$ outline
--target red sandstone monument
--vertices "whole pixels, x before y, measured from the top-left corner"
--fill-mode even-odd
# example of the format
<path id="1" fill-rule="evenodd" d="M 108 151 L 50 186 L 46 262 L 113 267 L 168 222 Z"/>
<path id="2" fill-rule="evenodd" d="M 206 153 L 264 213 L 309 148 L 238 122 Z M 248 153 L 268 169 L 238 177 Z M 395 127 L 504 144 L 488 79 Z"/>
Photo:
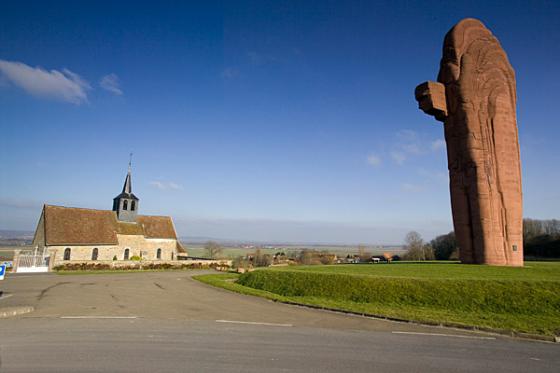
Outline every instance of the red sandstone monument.
<path id="1" fill-rule="evenodd" d="M 514 72 L 505 53 L 496 37 L 478 20 L 469 18 L 461 21 L 448 32 L 444 40 L 443 51 L 437 82 L 425 82 L 416 88 L 415 95 L 420 109 L 444 123 L 444 128 L 447 151 L 453 221 L 462 263 L 468 263 L 523 267 L 521 166 L 516 115 L 516 85 Z"/>

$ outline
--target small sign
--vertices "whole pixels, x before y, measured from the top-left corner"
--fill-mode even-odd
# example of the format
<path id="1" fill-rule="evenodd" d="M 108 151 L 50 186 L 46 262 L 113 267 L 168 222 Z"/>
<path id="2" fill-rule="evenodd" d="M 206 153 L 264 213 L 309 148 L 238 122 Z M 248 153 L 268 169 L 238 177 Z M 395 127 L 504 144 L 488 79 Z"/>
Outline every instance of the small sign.
<path id="1" fill-rule="evenodd" d="M 2 264 L 1 266 L 0 264 L 0 280 L 3 280 L 4 278 L 6 269 L 6 265 Z"/>

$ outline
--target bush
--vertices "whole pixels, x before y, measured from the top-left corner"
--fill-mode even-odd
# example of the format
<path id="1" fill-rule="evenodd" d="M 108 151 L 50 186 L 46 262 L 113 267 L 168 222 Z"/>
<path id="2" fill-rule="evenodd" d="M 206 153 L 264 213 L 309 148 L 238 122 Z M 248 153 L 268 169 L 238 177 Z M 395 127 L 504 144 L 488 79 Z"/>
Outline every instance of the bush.
<path id="1" fill-rule="evenodd" d="M 168 263 L 156 263 L 144 264 L 140 262 L 114 266 L 110 264 L 100 263 L 92 263 L 85 262 L 81 263 L 67 263 L 55 266 L 53 269 L 57 271 L 85 271 L 108 270 L 120 271 L 135 270 L 174 270 L 197 269 L 215 269 L 224 270 L 229 268 L 228 265 L 215 263 L 207 264 L 209 263 L 181 263 L 180 265 Z"/>
<path id="2" fill-rule="evenodd" d="M 107 264 L 97 263 L 87 263 L 67 263 L 55 266 L 53 269 L 57 271 L 63 270 L 66 271 L 90 270 L 107 270 L 111 269 L 111 265 Z"/>
<path id="3" fill-rule="evenodd" d="M 139 256 L 135 255 L 131 257 L 130 260 L 133 261 L 139 261 L 143 259 Z"/>

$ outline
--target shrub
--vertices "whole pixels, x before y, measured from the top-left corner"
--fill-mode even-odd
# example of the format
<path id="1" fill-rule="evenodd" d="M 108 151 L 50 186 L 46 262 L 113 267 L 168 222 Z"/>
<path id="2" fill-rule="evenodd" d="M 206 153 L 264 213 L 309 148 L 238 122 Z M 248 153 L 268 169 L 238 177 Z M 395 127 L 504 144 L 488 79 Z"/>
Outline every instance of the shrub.
<path id="1" fill-rule="evenodd" d="M 135 255 L 131 257 L 130 260 L 133 261 L 139 261 L 143 259 L 139 256 Z"/>
<path id="2" fill-rule="evenodd" d="M 107 270 L 112 268 L 109 264 L 95 263 L 87 263 L 67 263 L 55 266 L 53 269 L 57 271 L 63 270 L 67 271 L 90 270 Z"/>

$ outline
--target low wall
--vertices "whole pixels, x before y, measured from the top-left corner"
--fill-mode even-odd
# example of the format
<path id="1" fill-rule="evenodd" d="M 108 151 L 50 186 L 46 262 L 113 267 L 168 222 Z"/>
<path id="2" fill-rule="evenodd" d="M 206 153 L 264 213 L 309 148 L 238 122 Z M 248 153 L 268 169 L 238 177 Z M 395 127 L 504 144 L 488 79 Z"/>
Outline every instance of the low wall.
<path id="1" fill-rule="evenodd" d="M 202 269 L 211 268 L 224 271 L 229 270 L 232 265 L 232 260 L 143 260 L 137 261 L 129 260 L 125 261 L 121 260 L 119 261 L 105 260 L 91 261 L 69 260 L 54 266 L 53 270 L 65 270 L 69 271 L 76 270 L 140 270 L 163 269 Z"/>

